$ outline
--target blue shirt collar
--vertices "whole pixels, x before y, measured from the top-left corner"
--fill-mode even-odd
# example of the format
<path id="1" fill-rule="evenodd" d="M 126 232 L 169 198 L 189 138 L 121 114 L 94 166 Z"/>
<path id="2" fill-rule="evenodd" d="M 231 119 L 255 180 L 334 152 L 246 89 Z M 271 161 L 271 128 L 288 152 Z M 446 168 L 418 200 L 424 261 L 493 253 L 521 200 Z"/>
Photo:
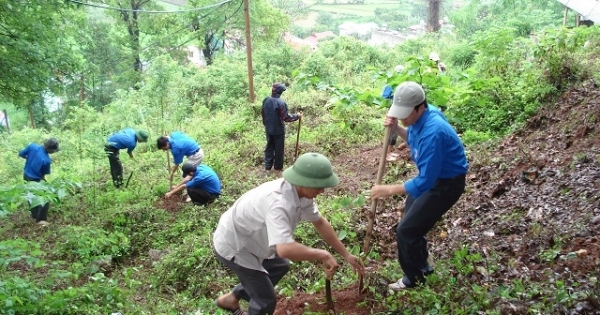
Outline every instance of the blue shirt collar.
<path id="1" fill-rule="evenodd" d="M 424 112 L 414 125 L 412 127 L 417 130 L 420 130 L 424 125 L 427 120 L 427 118 L 430 114 L 431 112 L 429 106 L 428 104 L 428 106 Z"/>

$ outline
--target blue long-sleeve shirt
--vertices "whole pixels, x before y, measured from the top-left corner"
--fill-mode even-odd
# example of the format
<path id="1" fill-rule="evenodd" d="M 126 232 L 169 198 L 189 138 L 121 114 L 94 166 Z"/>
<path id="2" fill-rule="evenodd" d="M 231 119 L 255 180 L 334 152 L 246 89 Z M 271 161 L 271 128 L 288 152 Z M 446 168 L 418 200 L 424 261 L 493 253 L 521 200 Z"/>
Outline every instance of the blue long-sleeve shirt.
<path id="1" fill-rule="evenodd" d="M 44 180 L 46 175 L 51 174 L 51 163 L 52 161 L 49 155 L 43 146 L 33 143 L 31 143 L 25 148 L 19 152 L 19 156 L 26 159 L 24 170 L 24 174 L 27 178 L 39 181 L 40 180 Z"/>
<path id="2" fill-rule="evenodd" d="M 108 139 L 108 144 L 116 149 L 120 150 L 126 148 L 129 155 L 135 148 L 137 144 L 136 138 L 136 134 L 135 130 L 130 128 L 125 129 L 111 135 Z"/>
<path id="3" fill-rule="evenodd" d="M 171 152 L 173 156 L 174 162 L 177 165 L 182 164 L 184 156 L 187 157 L 194 155 L 200 148 L 200 145 L 194 140 L 182 132 L 177 131 L 170 133 L 169 140 L 169 144 Z"/>
<path id="4" fill-rule="evenodd" d="M 202 164 L 197 166 L 197 168 L 193 178 L 186 183 L 186 187 L 190 188 L 195 187 L 200 188 L 211 194 L 216 194 L 220 195 L 221 191 L 221 184 L 218 176 L 214 170 L 206 165 Z"/>
<path id="5" fill-rule="evenodd" d="M 468 163 L 462 142 L 455 131 L 438 108 L 428 104 L 428 107 L 423 114 L 415 124 L 408 127 L 407 134 L 411 157 L 417 166 L 419 173 L 416 177 L 410 180 L 405 183 L 405 189 L 413 198 L 417 198 L 424 193 L 430 190 L 438 179 L 451 178 L 467 173 L 468 169 Z"/>

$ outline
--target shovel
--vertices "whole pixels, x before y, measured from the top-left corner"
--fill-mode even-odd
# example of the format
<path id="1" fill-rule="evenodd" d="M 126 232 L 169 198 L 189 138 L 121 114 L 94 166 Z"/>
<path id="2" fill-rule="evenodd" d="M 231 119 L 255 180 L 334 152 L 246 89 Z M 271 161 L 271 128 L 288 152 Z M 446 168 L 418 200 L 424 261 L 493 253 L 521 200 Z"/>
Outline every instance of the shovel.
<path id="1" fill-rule="evenodd" d="M 331 280 L 327 279 L 326 278 L 325 287 L 326 291 L 325 296 L 326 294 L 327 310 L 328 312 L 332 312 L 334 315 L 338 315 L 337 314 L 335 310 L 333 301 L 332 297 L 331 288 Z"/>
<path id="2" fill-rule="evenodd" d="M 368 215 L 368 222 L 365 239 L 364 240 L 362 251 L 365 254 L 369 252 L 371 244 L 371 240 L 374 222 L 378 199 L 374 198 L 371 198 L 372 200 L 370 211 Z M 385 168 L 387 151 L 391 134 L 391 127 L 387 127 L 386 132 L 384 138 L 384 146 L 381 152 L 380 161 L 377 175 L 376 184 L 377 185 L 381 184 L 382 179 Z M 364 289 L 364 282 L 363 275 L 359 275 L 359 294 L 362 294 Z"/>

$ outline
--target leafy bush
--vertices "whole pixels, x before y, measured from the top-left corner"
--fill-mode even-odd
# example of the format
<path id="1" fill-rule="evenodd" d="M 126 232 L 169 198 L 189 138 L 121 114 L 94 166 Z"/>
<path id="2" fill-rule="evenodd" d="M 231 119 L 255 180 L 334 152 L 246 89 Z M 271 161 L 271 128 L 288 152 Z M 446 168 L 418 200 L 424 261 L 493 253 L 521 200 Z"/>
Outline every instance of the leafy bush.
<path id="1" fill-rule="evenodd" d="M 548 29 L 541 35 L 537 44 L 533 49 L 533 55 L 540 64 L 541 67 L 545 69 L 544 76 L 548 82 L 559 89 L 564 88 L 570 83 L 582 77 L 585 73 L 584 69 L 585 59 L 581 57 L 585 42 L 592 39 L 597 38 L 600 33 L 597 28 L 579 27 L 580 28 L 568 29 L 563 27 L 559 29 Z"/>
<path id="2" fill-rule="evenodd" d="M 59 239 L 56 250 L 58 255 L 64 255 L 70 259 L 86 262 L 91 262 L 98 258 L 106 256 L 110 256 L 114 259 L 120 258 L 128 254 L 130 250 L 130 246 L 128 237 L 122 233 L 117 231 L 113 232 L 108 232 L 104 230 L 89 227 L 71 226 L 67 226 L 60 229 L 58 239 Z"/>
<path id="3" fill-rule="evenodd" d="M 38 267 L 44 264 L 38 257 L 44 253 L 40 249 L 39 243 L 30 242 L 22 239 L 16 239 L 14 240 L 10 240 L 0 241 L 0 270 L 7 268 L 12 263 L 25 260 L 28 265 L 32 267 Z"/>
<path id="4" fill-rule="evenodd" d="M 211 270 L 218 269 L 220 265 L 216 259 L 210 243 L 210 238 L 203 237 L 192 234 L 182 240 L 181 244 L 174 246 L 156 266 L 156 276 L 155 281 L 157 286 L 169 290 L 173 290 L 177 292 L 188 289 L 196 294 L 204 295 L 210 292 L 209 281 L 215 281 L 214 275 L 206 272 L 206 270 Z"/>
<path id="5" fill-rule="evenodd" d="M 448 54 L 448 59 L 451 64 L 458 67 L 467 68 L 473 64 L 476 52 L 469 43 L 463 43 L 453 47 Z"/>
<path id="6" fill-rule="evenodd" d="M 126 296 L 122 290 L 118 288 L 118 283 L 114 280 L 105 278 L 103 274 L 97 274 L 89 278 L 91 281 L 80 287 L 71 287 L 53 292 L 42 288 L 26 279 L 18 277 L 11 277 L 0 280 L 0 299 L 4 302 L 0 313 L 10 315 L 26 314 L 35 315 L 91 314 L 107 314 L 122 307 Z"/>
<path id="7" fill-rule="evenodd" d="M 7 214 L 16 210 L 20 206 L 26 202 L 29 204 L 29 208 L 44 204 L 49 202 L 54 203 L 58 203 L 70 193 L 82 188 L 80 184 L 69 180 L 55 180 L 51 182 L 29 182 L 10 187 L 4 186 L 0 186 L 0 217 L 6 216 Z"/>

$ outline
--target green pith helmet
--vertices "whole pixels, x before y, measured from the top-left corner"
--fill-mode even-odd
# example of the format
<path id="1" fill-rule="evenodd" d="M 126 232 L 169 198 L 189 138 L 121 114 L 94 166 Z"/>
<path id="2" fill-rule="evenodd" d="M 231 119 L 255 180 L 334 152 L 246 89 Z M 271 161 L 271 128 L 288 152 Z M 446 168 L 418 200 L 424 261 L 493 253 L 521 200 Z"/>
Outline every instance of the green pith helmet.
<path id="1" fill-rule="evenodd" d="M 137 130 L 135 134 L 138 141 L 139 142 L 147 142 L 149 135 L 147 131 L 143 130 Z"/>
<path id="2" fill-rule="evenodd" d="M 284 179 L 293 185 L 296 186 L 311 188 L 322 188 L 333 187 L 339 184 L 339 180 L 336 174 L 333 172 L 331 163 L 324 155 L 317 153 L 305 153 L 299 157 L 294 164 L 283 172 Z"/>

